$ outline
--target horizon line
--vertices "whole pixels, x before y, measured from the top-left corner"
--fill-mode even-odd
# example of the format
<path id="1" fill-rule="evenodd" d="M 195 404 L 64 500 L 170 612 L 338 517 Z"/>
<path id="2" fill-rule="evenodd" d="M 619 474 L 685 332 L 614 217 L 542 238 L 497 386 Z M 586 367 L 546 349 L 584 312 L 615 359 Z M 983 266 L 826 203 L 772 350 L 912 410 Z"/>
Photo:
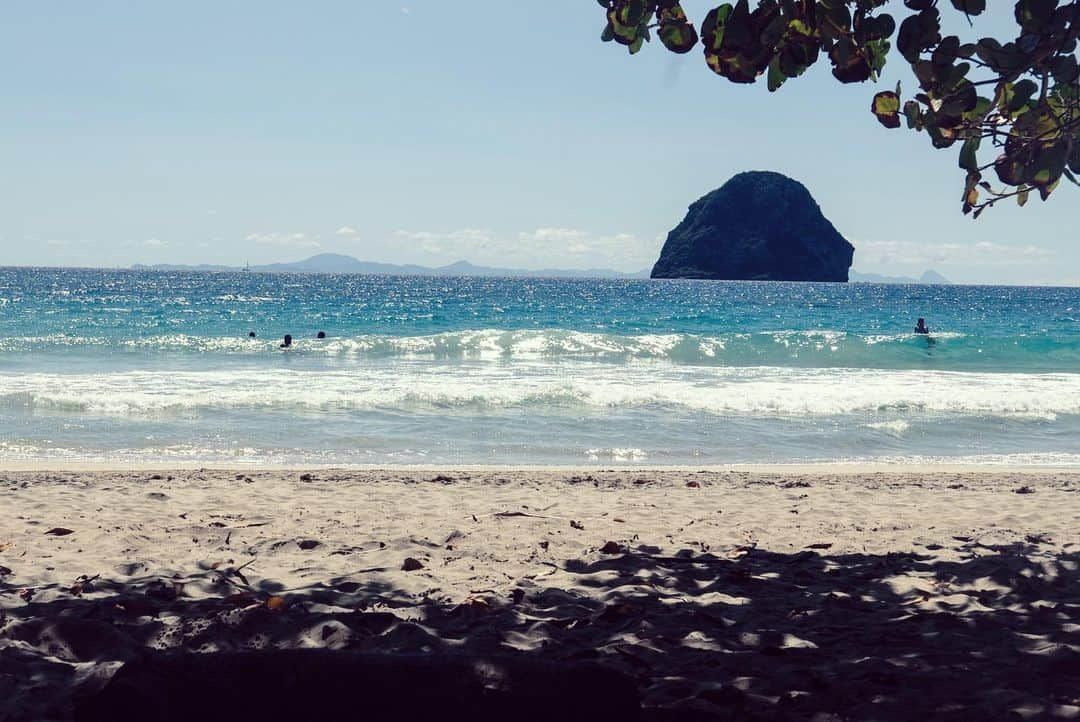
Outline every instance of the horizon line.
<path id="1" fill-rule="evenodd" d="M 127 266 L 39 265 L 14 265 L 0 264 L 0 270 L 42 270 L 73 271 L 77 270 L 138 273 L 163 273 L 178 272 L 214 274 L 247 273 L 270 275 L 357 276 L 455 278 L 527 278 L 511 273 L 501 275 L 475 276 L 467 274 L 424 275 L 403 273 L 334 271 L 309 271 L 305 270 L 283 271 L 256 270 L 260 266 L 254 266 L 247 270 L 242 266 L 229 266 L 222 264 L 136 264 Z M 515 269 L 486 266 L 475 266 L 500 271 L 523 271 L 531 273 L 539 273 L 546 270 L 579 272 L 600 271 L 632 277 L 623 279 L 598 276 L 585 276 L 565 280 L 608 280 L 723 283 L 820 283 L 882 285 L 916 285 L 962 287 L 1035 288 L 1052 288 L 1071 289 L 1080 288 L 1080 284 L 1068 285 L 1057 283 L 1004 283 L 987 281 L 969 282 L 949 282 L 945 284 L 931 284 L 919 282 L 873 281 L 819 282 L 718 279 L 659 279 L 638 275 L 646 271 L 627 272 L 596 268 L 582 269 L 563 268 Z M 464 260 L 442 266 L 432 267 L 415 264 L 398 264 L 386 262 L 360 261 L 366 263 L 395 266 L 413 266 L 435 271 L 462 263 L 476 265 Z M 888 274 L 854 271 L 856 273 L 889 277 Z M 539 276 L 534 278 L 561 279 L 557 276 Z M 289 265 L 288 261 L 261 265 Z M 201 269 L 197 265 L 210 267 Z"/>

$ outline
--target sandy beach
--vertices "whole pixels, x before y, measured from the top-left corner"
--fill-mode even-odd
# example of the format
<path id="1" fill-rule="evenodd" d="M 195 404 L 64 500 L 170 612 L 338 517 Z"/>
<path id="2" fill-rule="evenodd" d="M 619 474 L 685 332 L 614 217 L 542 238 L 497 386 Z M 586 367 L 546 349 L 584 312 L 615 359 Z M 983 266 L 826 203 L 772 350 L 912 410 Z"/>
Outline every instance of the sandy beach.
<path id="1" fill-rule="evenodd" d="M 120 666 L 146 649 L 223 650 L 323 648 L 382 652 L 520 654 L 551 660 L 598 661 L 634 678 L 648 719 L 1071 719 L 1080 715 L 1080 472 L 832 467 L 719 470 L 657 469 L 474 469 L 247 469 L 9 470 L 0 473 L 0 721 L 71 719 L 73 701 L 101 687 Z"/>

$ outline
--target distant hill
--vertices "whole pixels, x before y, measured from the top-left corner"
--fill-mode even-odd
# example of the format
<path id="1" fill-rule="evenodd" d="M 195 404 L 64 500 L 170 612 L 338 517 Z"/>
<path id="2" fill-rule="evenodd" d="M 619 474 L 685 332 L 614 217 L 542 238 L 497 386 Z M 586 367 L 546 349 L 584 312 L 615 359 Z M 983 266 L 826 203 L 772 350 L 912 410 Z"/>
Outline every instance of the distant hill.
<path id="1" fill-rule="evenodd" d="M 428 276 L 563 278 L 648 278 L 648 271 L 625 273 L 607 269 L 546 269 L 534 270 L 477 266 L 465 261 L 439 267 L 428 267 L 416 265 L 401 265 L 361 261 L 351 256 L 326 253 L 293 263 L 281 263 L 253 266 L 248 270 L 258 273 L 320 273 L 343 274 Z M 208 265 L 174 265 L 166 264 L 148 265 L 136 264 L 131 270 L 154 271 L 214 272 L 239 272 L 245 270 L 240 267 Z"/>
<path id="2" fill-rule="evenodd" d="M 899 276 L 892 276 L 870 273 L 861 273 L 854 271 L 850 272 L 849 280 L 852 282 L 894 284 L 948 285 L 952 282 L 933 270 L 928 270 L 919 278 Z"/>

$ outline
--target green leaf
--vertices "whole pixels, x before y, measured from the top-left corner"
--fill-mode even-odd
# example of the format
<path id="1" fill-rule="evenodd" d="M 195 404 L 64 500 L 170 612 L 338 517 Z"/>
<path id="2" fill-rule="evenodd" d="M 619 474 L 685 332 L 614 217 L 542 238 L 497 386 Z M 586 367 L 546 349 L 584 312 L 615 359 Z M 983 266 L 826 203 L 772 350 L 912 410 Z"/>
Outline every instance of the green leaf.
<path id="1" fill-rule="evenodd" d="M 903 107 L 903 113 L 907 121 L 907 128 L 921 131 L 923 129 L 921 109 L 918 103 L 914 101 L 907 101 Z"/>
<path id="2" fill-rule="evenodd" d="M 687 17 L 684 10 L 679 3 L 672 0 L 666 0 L 666 2 L 661 2 L 660 6 L 659 19 L 661 23 L 670 22 L 687 22 Z"/>
<path id="3" fill-rule="evenodd" d="M 870 60 L 862 49 L 850 38 L 844 38 L 836 43 L 830 51 L 829 56 L 833 66 L 833 75 L 843 83 L 862 82 L 870 78 L 873 73 L 873 68 Z"/>
<path id="4" fill-rule="evenodd" d="M 1066 167 L 1066 150 L 1063 144 L 1057 144 L 1048 147 L 1042 148 L 1035 153 L 1033 158 L 1026 166 L 1024 170 L 1024 181 L 1040 187 L 1052 185 L 1056 185 Z"/>
<path id="5" fill-rule="evenodd" d="M 780 65 L 780 56 L 776 55 L 769 64 L 767 80 L 768 90 L 774 92 L 781 87 L 787 78 Z"/>
<path id="6" fill-rule="evenodd" d="M 630 45 L 638 38 L 637 25 L 629 25 L 620 19 L 620 13 L 618 8 L 612 8 L 607 12 L 609 25 L 612 29 L 613 36 L 613 40 L 624 45 Z"/>
<path id="7" fill-rule="evenodd" d="M 897 46 L 901 53 L 909 63 L 915 63 L 923 50 L 935 46 L 941 41 L 940 32 L 940 15 L 936 8 L 928 8 L 915 15 L 909 16 L 901 25 L 897 41 Z"/>
<path id="8" fill-rule="evenodd" d="M 891 129 L 900 127 L 899 110 L 900 112 L 900 99 L 898 95 L 891 91 L 883 91 L 878 93 L 874 96 L 871 108 L 872 112 L 883 126 Z"/>
<path id="9" fill-rule="evenodd" d="M 952 35 L 944 38 L 937 46 L 932 53 L 931 60 L 936 68 L 941 69 L 950 67 L 956 60 L 959 56 L 959 52 L 960 44 L 958 36 Z"/>
<path id="10" fill-rule="evenodd" d="M 1041 200 L 1045 202 L 1056 188 L 1060 182 L 1060 176 L 1050 184 L 1038 186 Z"/>
<path id="11" fill-rule="evenodd" d="M 1037 33 L 1053 17 L 1057 4 L 1057 0 L 1020 0 L 1016 3 L 1014 14 L 1016 21 L 1026 32 Z"/>
<path id="12" fill-rule="evenodd" d="M 725 45 L 741 51 L 754 42 L 755 36 L 759 35 L 751 23 L 748 0 L 737 0 L 736 4 L 725 24 Z"/>
<path id="13" fill-rule="evenodd" d="M 965 119 L 971 120 L 980 119 L 986 116 L 987 114 L 993 106 L 992 100 L 979 96 L 976 101 L 975 107 L 965 114 Z"/>
<path id="14" fill-rule="evenodd" d="M 974 85 L 966 80 L 962 80 L 947 97 L 947 101 L 943 103 L 941 110 L 942 116 L 956 117 L 972 111 L 977 107 L 978 101 L 977 93 Z"/>
<path id="15" fill-rule="evenodd" d="M 985 11 L 986 7 L 986 0 L 951 0 L 954 7 L 967 15 L 976 16 Z"/>
<path id="16" fill-rule="evenodd" d="M 1024 165 L 1020 160 L 1007 154 L 1002 154 L 995 160 L 995 170 L 1000 181 L 1004 184 L 1010 186 L 1018 186 L 1024 182 L 1023 174 L 1025 170 Z"/>
<path id="17" fill-rule="evenodd" d="M 868 43 L 866 47 L 869 52 L 869 62 L 873 72 L 873 79 L 876 80 L 878 75 L 883 69 L 887 60 L 887 55 L 891 47 L 889 40 L 876 40 Z"/>
<path id="18" fill-rule="evenodd" d="M 1055 80 L 1059 83 L 1067 85 L 1076 81 L 1080 76 L 1080 65 L 1074 55 L 1067 55 L 1059 58 L 1055 64 L 1053 72 Z"/>
<path id="19" fill-rule="evenodd" d="M 698 42 L 698 36 L 694 26 L 687 22 L 669 22 L 662 23 L 659 32 L 659 37 L 661 41 L 668 50 L 681 54 L 689 52 Z"/>
<path id="20" fill-rule="evenodd" d="M 615 37 L 615 33 L 613 25 L 609 22 L 605 28 L 600 39 L 604 42 L 608 42 L 612 41 Z"/>
<path id="21" fill-rule="evenodd" d="M 847 5 L 843 2 L 827 3 L 818 4 L 818 16 L 820 31 L 825 39 L 835 40 L 848 35 L 852 24 L 852 17 Z"/>
<path id="22" fill-rule="evenodd" d="M 710 10 L 702 24 L 702 36 L 707 48 L 717 53 L 722 49 L 727 22 L 734 10 L 733 6 L 726 3 L 716 8 Z"/>
<path id="23" fill-rule="evenodd" d="M 857 37 L 858 42 L 887 39 L 895 32 L 896 24 L 892 16 L 888 14 L 884 14 L 874 17 L 866 17 L 858 22 Z"/>
<path id="24" fill-rule="evenodd" d="M 1011 98 L 1008 103 L 1007 108 L 1010 112 L 1015 112 L 1024 106 L 1038 90 L 1038 85 L 1030 79 L 1025 78 L 1015 83 L 1012 88 L 1013 93 Z"/>
<path id="25" fill-rule="evenodd" d="M 1023 207 L 1027 203 L 1029 196 L 1029 190 L 1027 186 L 1021 186 L 1018 192 L 1016 197 L 1018 206 Z"/>
<path id="26" fill-rule="evenodd" d="M 982 177 L 980 171 L 970 171 L 966 174 L 965 181 L 965 193 L 978 185 L 985 187 L 989 191 L 988 185 L 984 183 L 980 183 Z"/>
<path id="27" fill-rule="evenodd" d="M 1029 56 L 1018 48 L 1016 44 L 1011 42 L 1003 45 L 993 38 L 983 38 L 976 44 L 975 55 L 994 71 L 1000 75 L 1007 76 L 1021 70 L 1029 62 Z"/>
<path id="28" fill-rule="evenodd" d="M 935 118 L 931 117 L 926 122 L 927 130 L 930 137 L 932 145 L 936 148 L 941 149 L 951 147 L 957 139 L 957 131 L 950 127 L 944 127 L 935 123 Z"/>
<path id="29" fill-rule="evenodd" d="M 978 171 L 977 153 L 980 143 L 980 138 L 977 136 L 967 139 L 963 144 L 960 152 L 959 161 L 959 168 L 969 171 Z"/>

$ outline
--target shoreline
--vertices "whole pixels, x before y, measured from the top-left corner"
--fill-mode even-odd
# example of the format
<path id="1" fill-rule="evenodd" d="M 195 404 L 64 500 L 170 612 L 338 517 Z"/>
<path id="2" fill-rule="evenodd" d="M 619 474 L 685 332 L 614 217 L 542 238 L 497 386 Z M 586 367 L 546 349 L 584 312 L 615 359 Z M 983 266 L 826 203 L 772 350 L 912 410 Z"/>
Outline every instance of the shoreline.
<path id="1" fill-rule="evenodd" d="M 1080 465 L 1029 465 L 945 463 L 940 464 L 916 463 L 871 463 L 861 462 L 706 464 L 697 465 L 689 464 L 658 465 L 642 464 L 471 464 L 449 463 L 413 464 L 280 464 L 224 462 L 156 462 L 124 463 L 85 461 L 64 462 L 42 461 L 0 461 L 0 473 L 101 473 L 197 471 L 260 473 L 300 473 L 313 471 L 349 473 L 448 473 L 452 472 L 565 474 L 571 473 L 682 473 L 795 475 L 800 476 L 854 476 L 891 474 L 905 476 L 932 476 L 938 474 L 1003 475 L 1007 474 L 1038 475 L 1080 475 Z"/>

